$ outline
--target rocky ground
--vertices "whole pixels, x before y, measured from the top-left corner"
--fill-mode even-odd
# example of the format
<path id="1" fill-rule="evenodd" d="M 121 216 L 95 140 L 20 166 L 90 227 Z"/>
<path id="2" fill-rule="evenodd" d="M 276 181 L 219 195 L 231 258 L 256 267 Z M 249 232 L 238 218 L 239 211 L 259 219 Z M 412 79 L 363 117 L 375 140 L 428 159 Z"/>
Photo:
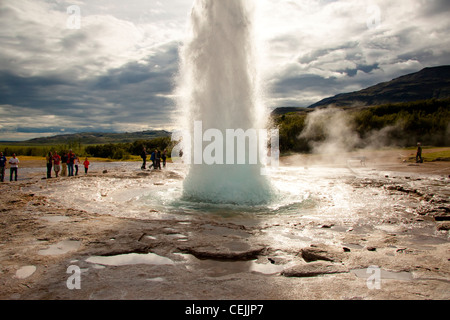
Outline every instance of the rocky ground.
<path id="1" fill-rule="evenodd" d="M 206 216 L 171 219 L 158 218 L 145 220 L 116 217 L 67 207 L 49 200 L 44 192 L 32 193 L 30 186 L 45 188 L 46 181 L 38 177 L 13 183 L 3 183 L 0 187 L 0 299 L 199 299 L 264 299 L 279 300 L 316 299 L 450 299 L 450 248 L 448 234 L 450 216 L 448 162 L 410 166 L 396 160 L 389 165 L 370 163 L 374 170 L 389 172 L 381 179 L 371 179 L 356 176 L 345 183 L 355 191 L 368 189 L 402 200 L 393 212 L 383 216 L 375 228 L 372 221 L 356 223 L 329 219 L 325 221 L 311 220 L 304 216 L 284 218 L 272 217 L 267 219 Z M 159 179 L 171 174 L 170 169 L 157 174 L 148 174 L 147 179 Z M 283 159 L 284 165 L 296 165 L 297 157 Z M 93 176 L 100 178 L 114 173 L 92 172 Z M 277 235 L 293 241 L 275 242 Z M 427 180 L 428 175 L 437 173 L 441 175 Z"/>

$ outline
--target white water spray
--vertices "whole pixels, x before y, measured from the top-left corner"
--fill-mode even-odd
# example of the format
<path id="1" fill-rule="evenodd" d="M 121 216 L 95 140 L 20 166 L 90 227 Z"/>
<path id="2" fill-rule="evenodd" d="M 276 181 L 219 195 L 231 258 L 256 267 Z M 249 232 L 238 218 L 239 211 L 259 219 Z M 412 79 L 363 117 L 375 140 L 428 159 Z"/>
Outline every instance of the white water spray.
<path id="1" fill-rule="evenodd" d="M 203 132 L 212 129 L 226 137 L 226 130 L 264 130 L 266 126 L 266 114 L 262 103 L 255 44 L 256 44 L 253 27 L 256 1 L 246 0 L 228 0 L 224 1 L 196 0 L 192 9 L 189 34 L 181 50 L 180 82 L 178 86 L 179 106 L 182 111 L 182 119 L 179 124 L 188 134 L 183 149 L 193 151 L 188 153 L 192 160 L 189 173 L 184 182 L 184 198 L 200 202 L 242 204 L 249 205 L 262 204 L 270 201 L 273 193 L 271 185 L 267 177 L 261 174 L 263 163 L 227 164 L 225 144 L 219 154 L 223 155 L 223 164 L 195 164 L 194 158 L 195 152 L 211 148 L 210 144 L 219 142 L 212 137 L 201 140 L 202 146 L 194 148 L 195 123 L 201 123 Z M 259 155 L 266 156 L 267 139 L 257 139 Z M 249 160 L 250 139 L 246 139 L 248 147 L 244 157 Z M 217 147 L 212 155 L 217 160 Z"/>

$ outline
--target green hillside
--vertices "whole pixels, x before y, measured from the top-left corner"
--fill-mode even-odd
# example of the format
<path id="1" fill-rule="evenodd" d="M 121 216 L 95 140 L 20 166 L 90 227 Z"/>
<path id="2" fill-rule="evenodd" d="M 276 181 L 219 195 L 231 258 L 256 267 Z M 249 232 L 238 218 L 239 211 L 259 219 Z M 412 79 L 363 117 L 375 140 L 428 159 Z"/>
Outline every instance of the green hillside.
<path id="1" fill-rule="evenodd" d="M 376 143 L 380 146 L 391 146 L 408 147 L 415 146 L 419 140 L 423 145 L 444 146 L 450 146 L 450 99 L 437 100 L 432 99 L 420 101 L 403 103 L 393 103 L 363 108 L 333 108 L 334 112 L 341 112 L 340 117 L 345 119 L 346 134 L 351 134 L 358 142 L 352 147 L 359 148 L 364 148 Z M 330 126 L 336 125 L 330 120 L 315 123 L 314 133 L 306 137 L 302 135 L 307 126 L 309 112 L 300 111 L 287 113 L 280 115 L 272 114 L 273 126 L 280 129 L 280 146 L 281 152 L 311 152 L 313 144 L 323 142 L 329 138 L 326 133 Z"/>
<path id="2" fill-rule="evenodd" d="M 67 144 L 75 142 L 85 145 L 92 145 L 114 143 L 129 143 L 138 140 L 149 140 L 162 137 L 170 137 L 170 132 L 163 130 L 158 130 L 156 131 L 152 131 L 117 133 L 105 133 L 99 132 L 81 133 L 58 135 L 50 137 L 43 137 L 15 143 L 17 145 L 25 145 L 29 146 L 38 145 L 54 145 Z"/>

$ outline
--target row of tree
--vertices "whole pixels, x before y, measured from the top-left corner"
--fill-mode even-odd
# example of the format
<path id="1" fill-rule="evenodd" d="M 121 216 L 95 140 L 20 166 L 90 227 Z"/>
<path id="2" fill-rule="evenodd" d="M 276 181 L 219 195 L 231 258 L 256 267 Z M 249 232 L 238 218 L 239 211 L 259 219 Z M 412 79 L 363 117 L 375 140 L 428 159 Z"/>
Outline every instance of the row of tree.
<path id="1" fill-rule="evenodd" d="M 132 143 L 119 143 L 115 144 L 95 145 L 85 147 L 85 152 L 91 156 L 96 157 L 106 158 L 118 160 L 125 160 L 130 159 L 132 155 L 139 156 L 142 152 L 144 147 L 149 151 L 157 149 L 161 151 L 166 150 L 170 156 L 173 145 L 170 137 L 161 137 L 150 140 L 138 140 Z"/>
<path id="2" fill-rule="evenodd" d="M 0 145 L 0 151 L 9 156 L 14 153 L 21 156 L 29 156 L 42 157 L 48 155 L 48 153 L 56 151 L 61 154 L 69 150 L 73 150 L 77 155 L 82 156 L 88 155 L 85 152 L 85 147 L 77 142 L 69 142 L 68 144 L 50 145 L 37 145 L 27 146 L 10 144 L 8 145 Z"/>
<path id="3" fill-rule="evenodd" d="M 135 156 L 139 156 L 145 146 L 149 151 L 156 149 L 162 151 L 167 149 L 169 156 L 174 145 L 171 141 L 171 137 L 161 137 L 149 140 L 138 140 L 132 143 L 121 143 L 97 145 L 91 145 L 85 146 L 78 142 L 70 143 L 62 145 L 34 146 L 6 145 L 0 146 L 0 150 L 6 155 L 9 156 L 14 153 L 21 156 L 35 156 L 42 157 L 48 155 L 48 153 L 56 151 L 60 154 L 69 150 L 71 150 L 80 157 L 93 157 L 106 158 L 116 160 L 127 160 Z"/>

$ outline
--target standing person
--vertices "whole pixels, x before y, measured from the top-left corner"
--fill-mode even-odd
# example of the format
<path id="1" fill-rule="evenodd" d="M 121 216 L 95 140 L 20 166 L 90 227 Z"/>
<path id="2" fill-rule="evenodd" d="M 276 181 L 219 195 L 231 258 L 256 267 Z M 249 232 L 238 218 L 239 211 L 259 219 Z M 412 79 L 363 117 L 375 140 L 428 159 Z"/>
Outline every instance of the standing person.
<path id="1" fill-rule="evenodd" d="M 4 178 L 6 165 L 7 161 L 6 157 L 3 154 L 3 152 L 0 152 L 0 181 L 3 182 L 4 182 Z"/>
<path id="2" fill-rule="evenodd" d="M 68 156 L 66 152 L 63 152 L 63 155 L 61 157 L 61 163 L 62 167 L 61 176 L 66 176 L 67 174 L 67 166 Z"/>
<path id="3" fill-rule="evenodd" d="M 84 162 L 83 163 L 85 170 L 85 174 L 89 173 L 88 172 L 89 167 L 90 163 L 88 160 L 88 158 L 86 157 Z"/>
<path id="4" fill-rule="evenodd" d="M 49 179 L 51 178 L 51 174 L 53 165 L 53 156 L 51 152 L 49 152 L 46 158 L 47 168 L 47 179 Z"/>
<path id="5" fill-rule="evenodd" d="M 156 153 L 154 150 L 151 154 L 151 158 L 152 164 L 153 169 L 156 169 L 156 165 L 155 161 L 156 157 Z"/>
<path id="6" fill-rule="evenodd" d="M 56 177 L 58 177 L 59 173 L 59 172 L 61 169 L 60 162 L 61 164 L 61 158 L 58 154 L 57 151 L 54 151 L 53 158 L 54 165 L 54 169 Z"/>
<path id="7" fill-rule="evenodd" d="M 423 163 L 422 153 L 422 149 L 420 141 L 417 145 L 418 146 L 416 156 L 416 163 Z"/>
<path id="8" fill-rule="evenodd" d="M 146 149 L 144 146 L 142 153 L 141 152 L 141 157 L 143 161 L 143 163 L 141 167 L 142 170 L 146 169 L 146 164 L 147 154 Z"/>
<path id="9" fill-rule="evenodd" d="M 75 155 L 72 150 L 69 150 L 68 156 L 67 160 L 68 174 L 69 177 L 74 175 L 74 167 Z"/>
<path id="10" fill-rule="evenodd" d="M 156 164 L 156 169 L 157 167 L 160 171 L 161 169 L 161 152 L 159 150 L 155 150 L 156 158 L 155 160 Z"/>
<path id="11" fill-rule="evenodd" d="M 74 162 L 75 172 L 75 176 L 79 175 L 78 174 L 80 161 L 78 157 L 79 156 L 76 156 Z"/>
<path id="12" fill-rule="evenodd" d="M 167 152 L 167 151 L 166 149 L 165 149 L 162 154 L 163 168 L 167 167 L 166 166 Z"/>
<path id="13" fill-rule="evenodd" d="M 15 153 L 13 153 L 12 157 L 9 161 L 10 167 L 10 181 L 13 181 L 13 173 L 15 175 L 15 179 L 14 180 L 17 181 L 18 167 L 19 163 L 19 159 L 17 158 Z"/>

